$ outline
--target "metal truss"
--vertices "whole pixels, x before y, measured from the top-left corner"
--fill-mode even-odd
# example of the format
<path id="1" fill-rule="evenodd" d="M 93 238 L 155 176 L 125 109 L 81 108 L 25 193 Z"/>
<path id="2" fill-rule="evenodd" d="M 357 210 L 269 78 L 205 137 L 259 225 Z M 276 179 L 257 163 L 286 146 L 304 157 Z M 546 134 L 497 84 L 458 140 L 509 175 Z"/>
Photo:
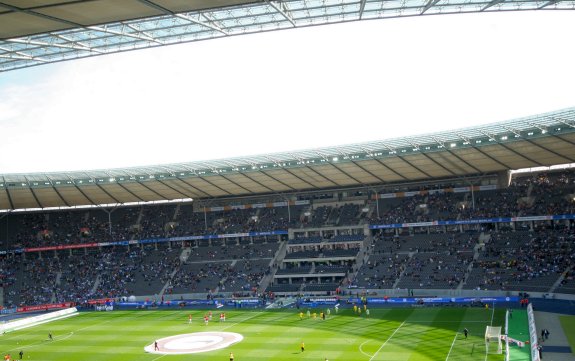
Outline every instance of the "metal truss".
<path id="1" fill-rule="evenodd" d="M 424 15 L 528 10 L 575 10 L 575 1 L 537 0 L 289 0 L 281 1 L 266 0 L 246 5 L 182 13 L 174 13 L 162 8 L 164 15 L 143 19 L 117 22 L 98 26 L 83 27 L 79 26 L 72 29 L 0 41 L 0 72 L 74 59 L 139 49 L 245 34 L 284 29 L 363 20 L 418 16 Z"/>

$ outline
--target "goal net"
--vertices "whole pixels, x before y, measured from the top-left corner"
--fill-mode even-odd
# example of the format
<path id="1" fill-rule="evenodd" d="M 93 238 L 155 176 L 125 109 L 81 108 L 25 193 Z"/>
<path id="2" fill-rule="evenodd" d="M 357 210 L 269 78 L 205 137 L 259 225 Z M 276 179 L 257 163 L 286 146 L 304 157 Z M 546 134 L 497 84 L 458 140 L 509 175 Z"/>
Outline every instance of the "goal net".
<path id="1" fill-rule="evenodd" d="M 502 352 L 501 326 L 496 327 L 494 326 L 487 326 L 485 334 L 485 341 L 487 353 L 496 354 L 501 354 Z"/>

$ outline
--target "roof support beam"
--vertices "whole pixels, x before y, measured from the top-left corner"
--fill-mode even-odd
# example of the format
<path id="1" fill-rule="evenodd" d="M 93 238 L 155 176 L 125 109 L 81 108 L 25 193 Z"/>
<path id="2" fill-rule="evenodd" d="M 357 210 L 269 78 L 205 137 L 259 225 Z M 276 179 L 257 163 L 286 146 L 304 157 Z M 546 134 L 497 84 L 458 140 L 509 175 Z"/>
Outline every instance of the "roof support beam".
<path id="1" fill-rule="evenodd" d="M 52 183 L 52 188 L 53 188 L 55 192 L 62 201 L 67 207 L 70 207 L 70 205 L 64 198 L 58 190 L 58 186 L 57 188 L 50 180 L 50 183 Z"/>
<path id="2" fill-rule="evenodd" d="M 362 20 L 363 14 L 365 9 L 366 1 L 368 0 L 361 0 L 359 14 L 359 19 Z"/>
<path id="3" fill-rule="evenodd" d="M 492 0 L 492 1 L 484 6 L 480 11 L 482 12 L 496 5 L 504 2 L 506 0 Z"/>
<path id="4" fill-rule="evenodd" d="M 555 4 L 561 1 L 562 0 L 552 0 L 550 1 L 549 1 L 542 5 L 537 8 L 539 10 L 551 5 Z"/>
<path id="5" fill-rule="evenodd" d="M 195 19 L 188 15 L 182 14 L 175 14 L 176 17 L 183 19 L 192 23 L 206 27 L 219 32 L 227 36 L 229 35 L 229 32 L 215 25 L 210 21 L 209 23 L 202 21 L 198 19 Z M 207 18 L 203 13 L 202 16 L 207 19 Z"/>
<path id="6" fill-rule="evenodd" d="M 163 199 L 164 200 L 168 200 L 168 198 L 162 195 L 150 187 L 145 184 L 145 182 L 138 182 L 138 184 L 139 184 L 150 191 L 151 192 L 155 194 L 159 197 Z"/>
<path id="7" fill-rule="evenodd" d="M 137 0 L 146 5 L 162 12 L 168 15 L 172 15 L 179 18 L 195 24 L 210 28 L 210 29 L 215 30 L 225 35 L 229 35 L 229 33 L 221 28 L 213 24 L 213 21 L 210 21 L 204 14 L 200 14 L 205 17 L 210 23 L 204 22 L 198 19 L 194 19 L 194 18 L 188 15 L 174 12 L 155 3 L 148 0 Z"/>
<path id="8" fill-rule="evenodd" d="M 292 172 L 287 168 L 284 168 L 283 170 L 292 176 L 296 178 L 304 183 L 308 184 L 310 187 L 311 188 L 320 189 L 317 186 L 310 183 L 301 177 L 296 174 Z"/>
<path id="9" fill-rule="evenodd" d="M 337 183 L 330 179 L 326 177 L 311 167 L 309 166 L 305 166 L 304 168 L 309 170 L 311 171 L 318 176 L 326 180 L 336 186 L 341 187 L 342 185 L 338 183 Z"/>
<path id="10" fill-rule="evenodd" d="M 502 143 L 501 143 L 496 144 L 508 150 L 516 155 L 533 163 L 537 165 L 538 166 L 545 166 L 539 162 L 524 155 L 506 145 Z"/>
<path id="11" fill-rule="evenodd" d="M 420 15 L 422 15 L 432 7 L 436 5 L 440 0 L 428 0 L 426 4 L 422 10 L 421 9 Z"/>
<path id="12" fill-rule="evenodd" d="M 33 56 L 25 53 L 21 51 L 14 51 L 5 47 L 0 46 L 0 50 L 7 52 L 9 54 L 0 54 L 0 58 L 12 59 L 25 60 L 29 60 L 43 62 L 48 62 L 48 60 L 38 57 Z"/>
<path id="13" fill-rule="evenodd" d="M 566 139 L 559 135 L 554 135 L 554 137 L 563 141 L 567 143 L 575 146 L 575 142 L 572 141 L 568 139 Z"/>
<path id="14" fill-rule="evenodd" d="M 427 177 L 430 178 L 434 178 L 426 172 L 421 169 L 410 162 L 403 157 L 398 155 L 397 157 L 407 164 L 423 174 Z"/>
<path id="15" fill-rule="evenodd" d="M 575 159 L 574 158 L 563 155 L 542 145 L 538 144 L 532 140 L 530 139 L 526 139 L 526 141 L 533 145 L 546 151 L 553 154 L 558 157 L 562 158 L 566 160 L 570 163 L 574 163 L 575 161 Z"/>
<path id="16" fill-rule="evenodd" d="M 371 176 L 375 178 L 382 183 L 386 183 L 386 181 L 381 178 L 365 168 L 359 164 L 359 162 L 352 161 L 352 163 L 362 170 L 367 173 Z"/>
<path id="17" fill-rule="evenodd" d="M 36 193 L 32 187 L 29 188 L 39 208 L 44 208 L 44 207 L 40 201 L 39 200 L 36 194 Z"/>
<path id="18" fill-rule="evenodd" d="M 431 138 L 441 145 L 445 151 L 453 156 L 463 163 L 467 166 L 473 169 L 478 173 L 483 173 L 483 172 L 463 159 L 454 152 L 450 150 L 450 148 L 445 146 L 445 142 L 444 141 L 432 136 Z M 460 169 L 462 169 L 463 168 L 459 167 L 456 163 L 451 165 L 454 166 Z M 425 153 L 423 153 L 427 158 L 432 159 L 430 156 Z M 467 138 L 463 137 L 461 138 L 470 143 L 471 144 Z M 440 163 L 436 163 L 438 164 L 443 167 Z"/>
<path id="19" fill-rule="evenodd" d="M 280 2 L 277 6 L 274 2 L 270 0 L 264 0 L 266 3 L 272 7 L 279 13 L 287 20 L 291 23 L 293 27 L 296 27 L 296 24 L 291 15 L 291 14 L 285 5 L 285 4 Z"/>
<path id="20" fill-rule="evenodd" d="M 75 45 L 76 46 L 83 48 L 87 51 L 95 52 L 100 54 L 104 54 L 105 52 L 93 48 L 89 46 L 84 44 L 81 42 L 70 39 L 63 35 L 54 33 L 50 33 L 51 35 L 71 43 Z"/>
<path id="21" fill-rule="evenodd" d="M 102 53 L 101 51 L 97 51 L 93 49 L 79 46 L 65 44 L 53 43 L 49 43 L 35 40 L 29 39 L 7 39 L 4 41 L 8 42 L 24 44 L 31 45 L 35 45 L 45 47 L 51 47 L 60 48 L 64 49 L 77 50 Z"/>
<path id="22" fill-rule="evenodd" d="M 250 190 L 231 180 L 227 177 L 222 174 L 219 175 L 219 176 L 231 183 L 235 185 L 237 187 L 242 189 L 248 193 L 253 193 Z"/>
<path id="23" fill-rule="evenodd" d="M 429 160 L 438 167 L 443 169 L 449 173 L 453 176 L 457 176 L 458 175 L 451 170 L 446 167 L 442 164 L 438 162 L 434 159 L 424 152 L 420 153 L 427 159 Z M 461 167 L 457 167 L 460 169 L 461 169 Z M 455 164 L 454 166 L 456 166 Z"/>
<path id="24" fill-rule="evenodd" d="M 512 169 L 512 167 L 500 161 L 487 153 L 483 151 L 478 147 L 474 146 L 471 147 L 482 155 L 488 158 L 501 166 L 505 169 L 507 170 Z"/>
<path id="25" fill-rule="evenodd" d="M 97 205 L 97 203 L 95 202 L 74 182 L 72 178 L 68 176 L 69 179 L 73 181 L 72 182 L 77 190 L 93 205 Z"/>
<path id="26" fill-rule="evenodd" d="M 7 196 L 11 209 L 15 209 L 13 201 L 9 191 L 7 187 L 6 186 L 5 191 Z"/>
<path id="27" fill-rule="evenodd" d="M 210 181 L 206 179 L 208 177 L 198 177 L 198 179 L 199 179 L 218 189 L 225 193 L 229 195 L 233 195 L 233 194 L 224 189 Z"/>
<path id="28" fill-rule="evenodd" d="M 124 202 L 121 202 L 116 198 L 113 196 L 105 189 L 99 184 L 96 182 L 94 182 L 94 184 L 116 203 L 121 204 Z M 141 201 L 142 200 L 138 197 L 135 198 L 137 198 Z"/>
<path id="29" fill-rule="evenodd" d="M 88 29 L 105 33 L 115 35 L 128 37 L 140 40 L 152 42 L 162 45 L 165 43 L 149 36 L 142 35 L 138 35 L 143 33 L 136 30 L 139 34 L 132 33 L 112 30 L 107 28 L 107 26 L 102 27 L 96 26 L 89 26 Z M 131 29 L 131 27 L 124 23 L 122 25 Z"/>
<path id="30" fill-rule="evenodd" d="M 343 170 L 339 167 L 332 163 L 327 163 L 337 170 L 345 175 L 351 179 L 355 182 L 364 186 L 367 186 L 362 182 L 361 182 L 357 179 L 347 172 Z"/>
<path id="31" fill-rule="evenodd" d="M 416 166 L 414 165 L 410 162 L 405 159 L 400 155 L 396 154 L 397 159 L 398 158 L 407 164 L 423 174 L 427 177 L 430 178 L 432 178 L 429 174 L 420 169 Z M 390 151 L 396 152 L 397 151 L 393 148 L 389 146 L 385 145 L 386 148 Z"/>
<path id="32" fill-rule="evenodd" d="M 351 159 L 351 156 L 350 159 L 351 163 L 352 163 L 363 171 L 367 173 L 378 180 L 382 183 L 386 183 L 384 180 L 370 171 L 366 169 L 357 162 Z M 364 152 L 369 153 L 371 152 L 371 150 L 361 147 L 361 148 Z M 322 155 L 326 161 L 329 161 L 328 157 Z M 349 154 L 341 153 L 345 156 Z"/>
<path id="33" fill-rule="evenodd" d="M 197 192 L 199 194 L 203 194 L 208 197 L 212 198 L 214 197 L 213 195 L 194 186 L 188 182 L 187 182 L 182 178 L 177 178 L 179 181 L 183 183 L 190 188 L 191 188 Z M 194 198 L 193 196 L 192 198 Z"/>
<path id="34" fill-rule="evenodd" d="M 288 184 L 280 180 L 275 177 L 274 177 L 267 173 L 262 171 L 260 171 L 261 173 L 262 174 L 281 184 L 286 187 L 292 191 L 296 191 L 296 189 L 292 187 Z M 277 192 L 276 190 L 275 192 Z"/>
<path id="35" fill-rule="evenodd" d="M 137 195 L 122 184 L 120 183 L 114 183 L 116 184 L 138 200 L 138 201 L 143 202 L 145 202 L 142 198 Z M 136 183 L 140 184 L 142 183 L 138 182 Z M 124 203 L 122 202 L 117 202 L 120 203 Z"/>
<path id="36" fill-rule="evenodd" d="M 557 117 L 551 117 L 552 119 L 557 121 L 572 128 L 575 128 L 575 122 L 574 122 L 571 120 L 567 120 Z"/>
<path id="37" fill-rule="evenodd" d="M 391 168 L 384 163 L 380 160 L 376 158 L 373 159 L 377 161 L 377 162 L 389 171 L 393 173 L 399 177 L 404 180 L 407 180 L 407 178 Z"/>
<path id="38" fill-rule="evenodd" d="M 186 198 L 189 198 L 194 199 L 194 197 L 179 190 L 168 184 L 163 180 L 160 179 L 156 179 L 156 181 L 169 188 L 175 192 L 181 195 Z"/>
<path id="39" fill-rule="evenodd" d="M 262 187 L 263 188 L 267 189 L 269 192 L 273 193 L 276 192 L 272 189 L 266 186 L 260 182 L 256 180 L 251 177 L 250 177 L 245 173 L 239 173 L 242 175 L 246 178 Z M 260 172 L 261 174 L 265 174 L 264 172 Z"/>

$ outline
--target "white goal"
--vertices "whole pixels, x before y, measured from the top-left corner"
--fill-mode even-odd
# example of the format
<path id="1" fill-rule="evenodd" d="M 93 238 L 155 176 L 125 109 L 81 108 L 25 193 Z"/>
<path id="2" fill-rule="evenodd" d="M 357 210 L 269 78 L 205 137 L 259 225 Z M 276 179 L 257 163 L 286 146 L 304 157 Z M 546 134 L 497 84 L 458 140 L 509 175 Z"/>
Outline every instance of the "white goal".
<path id="1" fill-rule="evenodd" d="M 502 352 L 501 326 L 496 327 L 494 326 L 486 326 L 485 339 L 486 349 L 487 353 L 497 354 L 501 354 Z"/>

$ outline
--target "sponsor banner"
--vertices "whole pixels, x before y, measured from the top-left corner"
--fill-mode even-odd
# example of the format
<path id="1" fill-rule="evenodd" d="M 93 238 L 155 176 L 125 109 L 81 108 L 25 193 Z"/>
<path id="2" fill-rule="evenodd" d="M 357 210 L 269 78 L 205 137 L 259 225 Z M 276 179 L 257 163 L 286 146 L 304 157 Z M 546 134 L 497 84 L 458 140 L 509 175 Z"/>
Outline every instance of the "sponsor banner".
<path id="1" fill-rule="evenodd" d="M 556 220 L 575 219 L 575 215 L 572 214 L 568 215 L 557 215 L 551 217 L 553 218 L 551 219 Z"/>
<path id="2" fill-rule="evenodd" d="M 43 311 L 52 309 L 67 308 L 73 306 L 73 302 L 63 302 L 65 303 L 49 304 L 39 305 L 18 307 L 16 312 L 24 312 L 39 311 Z"/>
<path id="3" fill-rule="evenodd" d="M 457 187 L 452 189 L 453 193 L 463 193 L 471 191 L 471 187 Z"/>
<path id="4" fill-rule="evenodd" d="M 136 244 L 145 244 L 154 243 L 163 242 L 166 240 L 164 239 L 145 239 L 141 240 L 138 240 Z"/>
<path id="5" fill-rule="evenodd" d="M 471 186 L 466 186 L 464 187 L 449 188 L 441 189 L 437 189 L 417 191 L 400 192 L 380 194 L 376 194 L 371 197 L 373 199 L 385 199 L 407 197 L 411 197 L 419 195 L 431 194 L 448 193 L 460 193 L 471 192 Z M 484 186 L 473 186 L 473 190 L 476 191 L 497 190 L 497 185 L 486 185 Z"/>
<path id="6" fill-rule="evenodd" d="M 527 216 L 525 217 L 512 217 L 512 219 L 514 222 L 523 221 L 535 221 L 552 220 L 552 217 L 554 216 Z"/>
<path id="7" fill-rule="evenodd" d="M 409 304 L 422 303 L 426 304 L 455 303 L 469 303 L 474 302 L 489 303 L 512 302 L 518 302 L 519 298 L 515 296 L 511 297 L 466 297 L 444 298 L 436 297 L 438 298 L 428 297 L 419 298 L 409 297 L 401 298 L 396 297 L 384 298 L 368 298 L 368 304 L 383 304 L 387 303 L 396 304 Z M 355 299 L 353 303 L 359 303 L 360 299 Z"/>
<path id="8" fill-rule="evenodd" d="M 441 226 L 446 225 L 465 225 L 472 224 L 495 223 L 505 223 L 527 221 L 557 220 L 575 219 L 574 213 L 569 215 L 545 216 L 513 217 L 491 218 L 485 218 L 462 220 L 432 221 L 434 222 L 421 222 L 397 224 L 370 225 L 368 229 L 382 229 L 399 228 L 418 227 L 433 226 L 437 225 Z"/>
<path id="9" fill-rule="evenodd" d="M 496 190 L 497 188 L 497 186 L 495 185 L 483 185 L 478 187 L 480 191 L 489 190 Z M 477 189 L 477 187 L 474 188 Z"/>
<path id="10" fill-rule="evenodd" d="M 339 302 L 337 298 L 333 297 L 328 297 L 326 298 L 308 298 L 299 303 L 301 304 L 300 305 L 308 307 L 316 307 L 320 305 L 334 305 L 338 303 Z M 359 299 L 355 299 L 352 303 L 359 303 L 360 301 Z M 352 300 L 353 299 L 349 299 L 348 302 Z"/>
<path id="11" fill-rule="evenodd" d="M 99 243 L 85 243 L 81 244 L 66 245 L 52 246 L 40 247 L 28 248 L 24 248 L 25 252 L 36 252 L 41 251 L 58 250 L 73 249 L 84 248 L 97 247 Z"/>
<path id="12" fill-rule="evenodd" d="M 262 208 L 283 207 L 288 206 L 288 201 L 282 201 L 284 202 L 262 203 L 250 204 L 238 205 L 234 205 L 211 207 L 205 207 L 203 210 L 206 212 L 219 212 L 224 211 L 239 210 L 257 208 Z M 305 205 L 310 204 L 310 200 L 298 200 L 294 201 L 289 201 L 289 205 Z"/>
<path id="13" fill-rule="evenodd" d="M 494 223 L 508 223 L 512 221 L 512 218 L 480 218 L 478 219 L 461 220 L 447 221 L 438 221 L 438 225 L 459 225 L 471 224 Z"/>
<path id="14" fill-rule="evenodd" d="M 375 225 L 370 225 L 369 228 L 372 229 L 383 229 L 398 228 L 402 228 L 403 226 L 403 224 L 396 223 L 396 224 Z"/>
<path id="15" fill-rule="evenodd" d="M 17 308 L 15 307 L 13 308 L 4 308 L 0 310 L 0 314 L 12 314 L 17 312 Z"/>
<path id="16" fill-rule="evenodd" d="M 104 298 L 106 299 L 92 299 L 87 301 L 87 303 L 91 305 L 98 304 L 103 304 L 112 302 L 114 301 L 108 298 Z"/>
<path id="17" fill-rule="evenodd" d="M 432 222 L 422 222 L 406 223 L 402 224 L 402 228 L 415 227 L 434 226 L 438 224 L 437 220 Z"/>
<path id="18" fill-rule="evenodd" d="M 427 193 L 431 195 L 436 194 L 440 194 L 445 193 L 445 190 L 441 189 L 434 189 L 432 190 L 428 190 Z"/>
<path id="19" fill-rule="evenodd" d="M 403 197 L 413 197 L 419 195 L 421 195 L 421 192 L 419 191 L 411 191 L 407 192 L 403 192 Z"/>

